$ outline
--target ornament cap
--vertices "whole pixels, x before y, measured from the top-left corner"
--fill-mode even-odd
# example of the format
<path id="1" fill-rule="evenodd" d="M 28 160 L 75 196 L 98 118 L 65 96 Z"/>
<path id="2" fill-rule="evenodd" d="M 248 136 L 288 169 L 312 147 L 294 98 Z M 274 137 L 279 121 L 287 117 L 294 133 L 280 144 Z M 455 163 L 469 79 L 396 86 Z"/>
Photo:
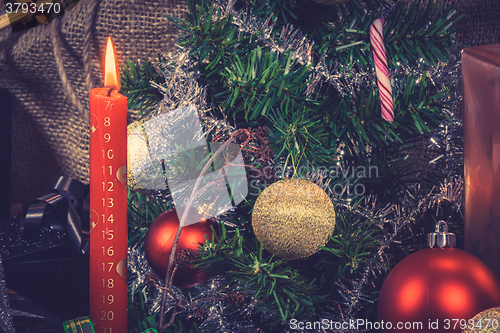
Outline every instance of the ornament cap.
<path id="1" fill-rule="evenodd" d="M 428 234 L 428 246 L 431 248 L 437 247 L 441 248 L 446 247 L 454 248 L 456 244 L 455 234 L 448 232 L 448 227 L 446 222 L 441 220 L 437 223 L 435 228 L 435 232 Z"/>

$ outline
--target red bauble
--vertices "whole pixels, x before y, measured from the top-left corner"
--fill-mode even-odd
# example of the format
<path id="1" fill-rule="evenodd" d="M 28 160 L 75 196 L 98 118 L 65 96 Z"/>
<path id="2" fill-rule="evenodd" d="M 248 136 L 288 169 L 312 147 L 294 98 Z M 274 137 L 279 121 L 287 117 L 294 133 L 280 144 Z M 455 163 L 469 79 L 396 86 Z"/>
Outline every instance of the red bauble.
<path id="1" fill-rule="evenodd" d="M 463 319 L 467 321 L 483 310 L 500 305 L 500 282 L 489 268 L 481 261 L 474 256 L 464 251 L 451 247 L 427 248 L 414 253 L 403 260 L 391 271 L 384 283 L 381 290 L 378 303 L 378 312 L 379 324 L 383 324 L 386 329 L 382 332 L 413 332 L 417 333 L 456 332 L 461 332 L 460 325 L 457 320 Z M 416 323 L 423 323 L 420 328 L 415 327 L 409 328 Z M 397 324 L 404 325 L 398 330 Z"/>
<path id="2" fill-rule="evenodd" d="M 159 215 L 150 226 L 145 238 L 145 253 L 148 263 L 156 274 L 163 280 L 165 277 L 172 248 L 179 224 L 179 220 L 175 208 L 173 208 Z M 199 243 L 206 243 L 205 234 L 208 239 L 212 239 L 212 231 L 210 226 L 215 224 L 213 221 L 200 218 L 200 222 L 184 226 L 181 232 L 176 251 L 177 256 L 183 249 L 190 249 L 197 250 Z M 209 273 L 193 267 L 189 264 L 176 270 L 173 281 L 173 284 L 178 287 L 185 288 L 192 287 L 203 283 L 207 281 L 209 277 Z"/>

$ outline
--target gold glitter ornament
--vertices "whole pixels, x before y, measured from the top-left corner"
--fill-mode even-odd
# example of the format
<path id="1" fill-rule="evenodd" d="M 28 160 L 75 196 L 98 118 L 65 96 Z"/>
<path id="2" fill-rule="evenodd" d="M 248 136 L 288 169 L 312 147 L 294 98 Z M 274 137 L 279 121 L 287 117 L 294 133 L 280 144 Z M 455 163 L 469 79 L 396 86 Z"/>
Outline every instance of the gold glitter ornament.
<path id="1" fill-rule="evenodd" d="M 305 179 L 286 179 L 275 182 L 264 190 L 258 197 L 255 203 L 252 214 L 252 224 L 256 237 L 268 251 L 284 259 L 297 259 L 307 257 L 319 251 L 319 247 L 324 246 L 328 241 L 334 230 L 335 224 L 335 212 L 333 204 L 328 195 L 317 185 Z"/>
<path id="2" fill-rule="evenodd" d="M 500 331 L 500 307 L 495 307 L 483 311 L 476 315 L 471 319 L 467 323 L 467 327 L 461 333 L 491 333 Z"/>
<path id="3" fill-rule="evenodd" d="M 146 134 L 143 123 L 139 121 L 135 121 L 127 126 L 127 185 L 132 189 L 136 189 L 140 188 L 134 176 L 133 170 L 139 169 L 143 166 L 139 162 L 146 160 L 149 156 L 149 154 L 146 143 Z"/>

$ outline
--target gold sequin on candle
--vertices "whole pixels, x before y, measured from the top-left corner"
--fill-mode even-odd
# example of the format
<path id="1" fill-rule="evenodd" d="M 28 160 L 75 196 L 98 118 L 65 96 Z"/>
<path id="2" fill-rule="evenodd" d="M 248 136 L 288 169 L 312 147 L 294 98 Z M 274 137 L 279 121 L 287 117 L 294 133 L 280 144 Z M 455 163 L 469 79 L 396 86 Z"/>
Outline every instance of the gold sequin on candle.
<path id="1" fill-rule="evenodd" d="M 284 259 L 297 259 L 310 256 L 319 251 L 319 247 L 324 246 L 328 241 L 334 230 L 335 224 L 335 212 L 333 204 L 328 195 L 317 185 L 305 179 L 285 179 L 276 182 L 269 186 L 259 195 L 255 203 L 252 214 L 252 224 L 256 237 L 268 251 Z"/>

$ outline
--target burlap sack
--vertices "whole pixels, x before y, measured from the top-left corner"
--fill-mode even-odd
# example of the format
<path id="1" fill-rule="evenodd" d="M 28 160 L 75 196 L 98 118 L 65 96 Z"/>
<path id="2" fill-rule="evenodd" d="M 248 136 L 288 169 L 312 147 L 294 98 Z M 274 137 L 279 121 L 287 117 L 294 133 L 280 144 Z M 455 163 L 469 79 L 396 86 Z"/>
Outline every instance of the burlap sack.
<path id="1" fill-rule="evenodd" d="M 66 175 L 88 183 L 89 176 L 88 157 L 88 94 L 92 86 L 102 86 L 101 67 L 106 37 L 110 34 L 114 39 L 119 63 L 123 63 L 126 58 L 156 60 L 158 51 L 165 51 L 173 45 L 175 33 L 173 25 L 165 18 L 167 14 L 180 18 L 186 9 L 183 0 L 102 0 L 80 0 L 76 7 L 60 18 L 44 26 L 38 26 L 27 31 L 13 34 L 9 28 L 0 31 L 0 87 L 8 88 L 13 94 L 13 131 L 12 200 L 24 203 L 46 193 L 58 176 Z M 453 3 L 458 12 L 457 16 L 463 13 L 468 15 L 457 24 L 457 51 L 464 47 L 496 43 L 500 42 L 500 0 L 446 0 L 445 4 Z M 5 7 L 0 5 L 0 15 L 5 12 Z"/>
<path id="2" fill-rule="evenodd" d="M 0 87 L 9 88 L 13 97 L 13 130 L 12 201 L 27 202 L 47 192 L 59 175 L 66 175 L 88 183 L 89 176 L 88 155 L 89 130 L 88 125 L 88 95 L 92 86 L 102 86 L 102 65 L 106 39 L 111 34 L 115 44 L 118 62 L 123 64 L 126 58 L 134 61 L 138 59 L 155 60 L 159 51 L 165 51 L 174 45 L 175 32 L 166 15 L 182 18 L 185 5 L 183 0 L 127 0 L 123 1 L 105 0 L 81 0 L 71 11 L 48 24 L 17 33 L 12 33 L 10 27 L 0 31 Z M 6 10 L 2 3 L 1 15 Z"/>

